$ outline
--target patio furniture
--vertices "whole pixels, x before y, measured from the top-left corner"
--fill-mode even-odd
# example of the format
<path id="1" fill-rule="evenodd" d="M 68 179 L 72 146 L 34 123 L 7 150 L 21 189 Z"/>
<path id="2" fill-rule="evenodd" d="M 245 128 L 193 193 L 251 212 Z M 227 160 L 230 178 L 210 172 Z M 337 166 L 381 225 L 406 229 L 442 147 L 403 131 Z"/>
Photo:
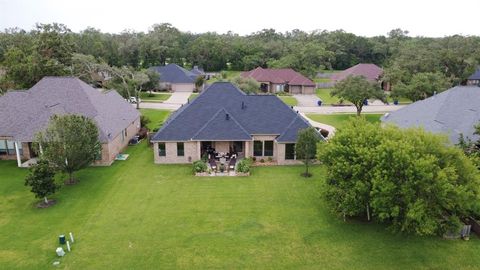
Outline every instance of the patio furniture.
<path id="1" fill-rule="evenodd" d="M 236 162 L 236 158 L 232 158 L 229 163 L 229 169 L 234 170 L 235 168 Z"/>
<path id="2" fill-rule="evenodd" d="M 216 171 L 216 167 L 217 169 L 216 163 L 214 159 L 210 159 L 212 160 L 209 160 L 209 164 L 212 170 Z"/>

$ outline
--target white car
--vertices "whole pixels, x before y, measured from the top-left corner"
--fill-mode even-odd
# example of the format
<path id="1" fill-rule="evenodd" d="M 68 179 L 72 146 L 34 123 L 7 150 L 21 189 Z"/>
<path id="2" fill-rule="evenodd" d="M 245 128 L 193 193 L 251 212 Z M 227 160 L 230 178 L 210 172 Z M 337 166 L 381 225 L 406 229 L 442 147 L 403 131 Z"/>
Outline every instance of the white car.
<path id="1" fill-rule="evenodd" d="M 137 102 L 137 101 L 136 97 L 130 97 L 130 99 L 128 101 L 133 104 L 136 104 Z M 138 102 L 139 103 L 141 103 L 141 99 L 139 97 Z"/>

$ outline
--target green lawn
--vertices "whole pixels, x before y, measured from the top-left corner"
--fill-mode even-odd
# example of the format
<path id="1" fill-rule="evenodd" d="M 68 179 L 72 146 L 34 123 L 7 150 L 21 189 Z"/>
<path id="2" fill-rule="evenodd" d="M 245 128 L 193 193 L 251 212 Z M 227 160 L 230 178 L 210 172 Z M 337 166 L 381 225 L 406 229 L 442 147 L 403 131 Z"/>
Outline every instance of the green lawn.
<path id="1" fill-rule="evenodd" d="M 339 114 L 307 114 L 307 117 L 315 121 L 333 126 L 338 129 L 338 128 L 342 128 L 349 119 L 353 117 L 356 117 L 356 114 L 348 114 L 342 113 L 344 114 L 337 113 Z M 362 114 L 362 116 L 366 118 L 367 121 L 372 122 L 380 122 L 380 117 L 384 114 Z"/>
<path id="2" fill-rule="evenodd" d="M 151 149 L 143 143 L 127 150 L 131 157 L 126 161 L 117 161 L 110 167 L 92 167 L 79 172 L 74 176 L 81 181 L 75 186 L 64 186 L 53 198 L 59 202 L 49 209 L 37 209 L 32 206 L 36 201 L 22 182 L 27 170 L 16 168 L 15 161 L 0 161 L 0 269 L 53 269 L 52 262 L 58 259 L 61 263 L 58 269 L 236 269 L 241 268 L 258 269 L 476 269 L 480 261 L 480 240 L 474 236 L 470 241 L 448 241 L 433 237 L 416 237 L 393 234 L 380 225 L 357 222 L 345 222 L 330 213 L 321 198 L 324 170 L 318 166 L 313 168 L 314 177 L 306 180 L 298 176 L 304 167 L 295 166 L 256 167 L 249 178 L 196 178 L 191 175 L 191 165 L 154 165 Z M 72 231 L 77 239 L 71 252 L 59 260 L 53 252 L 58 245 L 57 236 Z"/>
<path id="3" fill-rule="evenodd" d="M 171 112 L 171 111 L 166 110 L 150 109 L 140 109 L 141 114 L 144 115 L 150 119 L 150 123 L 146 125 L 149 130 L 152 130 L 161 126 L 168 117 Z"/>
<path id="4" fill-rule="evenodd" d="M 199 93 L 193 93 L 189 96 L 189 100 L 191 101 L 195 99 L 197 96 L 198 98 Z"/>
<path id="5" fill-rule="evenodd" d="M 291 96 L 278 96 L 283 102 L 290 106 L 297 106 L 298 102 L 297 99 Z"/>
<path id="6" fill-rule="evenodd" d="M 332 97 L 329 93 L 333 90 L 328 88 L 326 89 L 316 89 L 316 94 L 323 102 L 323 104 L 328 105 L 335 104 L 339 103 L 339 99 L 336 97 Z"/>
<path id="7" fill-rule="evenodd" d="M 313 81 L 316 83 L 327 83 L 331 82 L 331 79 L 329 78 L 321 78 L 315 77 Z"/>
<path id="8" fill-rule="evenodd" d="M 162 102 L 170 98 L 171 94 L 169 93 L 157 93 L 152 95 L 154 96 L 149 96 L 149 93 L 145 92 L 141 92 L 140 95 L 140 99 L 145 102 Z"/>
<path id="9" fill-rule="evenodd" d="M 227 80 L 230 79 L 235 78 L 233 77 L 239 76 L 242 71 L 233 71 L 229 70 L 231 71 L 225 71 L 227 75 Z M 224 80 L 221 76 L 220 72 L 217 73 L 219 74 L 215 77 L 212 77 L 208 80 L 205 81 L 209 84 L 211 84 L 218 81 Z"/>

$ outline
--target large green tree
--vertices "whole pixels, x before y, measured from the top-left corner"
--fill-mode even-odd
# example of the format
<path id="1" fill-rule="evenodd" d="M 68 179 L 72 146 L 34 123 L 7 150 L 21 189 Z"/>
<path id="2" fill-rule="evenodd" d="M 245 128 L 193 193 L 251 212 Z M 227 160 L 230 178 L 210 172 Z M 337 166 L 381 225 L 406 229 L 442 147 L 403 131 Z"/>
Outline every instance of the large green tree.
<path id="1" fill-rule="evenodd" d="M 311 175 L 309 171 L 309 167 L 314 159 L 315 161 L 317 149 L 317 145 L 320 139 L 320 134 L 312 127 L 308 127 L 310 128 L 303 129 L 298 132 L 298 137 L 297 142 L 295 145 L 295 152 L 298 159 L 302 160 L 305 166 L 305 172 L 301 175 L 305 177 L 310 177 Z"/>
<path id="2" fill-rule="evenodd" d="M 369 81 L 363 76 L 348 76 L 347 78 L 341 81 L 336 83 L 332 92 L 331 93 L 332 96 L 336 96 L 342 99 L 353 103 L 357 110 L 357 115 L 360 115 L 366 100 L 374 98 L 376 99 L 385 100 L 385 96 L 383 90 L 381 90 L 379 86 Z"/>
<path id="3" fill-rule="evenodd" d="M 69 175 L 69 182 L 74 183 L 73 173 L 92 164 L 101 152 L 101 145 L 99 141 L 99 134 L 98 129 L 94 121 L 84 116 L 71 114 L 73 115 L 53 115 L 46 129 L 36 134 L 36 140 L 41 148 L 41 156 L 57 169 Z"/>
<path id="4" fill-rule="evenodd" d="M 382 128 L 377 124 L 373 124 L 361 119 L 356 119 L 337 132 L 335 136 L 319 150 L 319 157 L 327 167 L 327 181 L 325 197 L 334 211 L 345 216 L 371 216 L 390 225 L 394 230 L 422 235 L 440 235 L 447 232 L 458 232 L 462 219 L 471 215 L 480 215 L 480 179 L 477 170 L 470 160 L 456 147 L 448 146 L 446 137 L 431 134 L 420 129 L 408 129 L 404 130 L 391 126 Z"/>
<path id="5" fill-rule="evenodd" d="M 392 90 L 392 96 L 397 97 L 405 97 L 413 101 L 421 100 L 429 97 L 437 93 L 445 91 L 450 85 L 448 80 L 442 73 L 436 72 L 434 73 L 428 72 L 424 73 L 418 73 L 414 74 L 408 84 L 404 84 L 403 82 L 399 82 L 393 85 Z"/>

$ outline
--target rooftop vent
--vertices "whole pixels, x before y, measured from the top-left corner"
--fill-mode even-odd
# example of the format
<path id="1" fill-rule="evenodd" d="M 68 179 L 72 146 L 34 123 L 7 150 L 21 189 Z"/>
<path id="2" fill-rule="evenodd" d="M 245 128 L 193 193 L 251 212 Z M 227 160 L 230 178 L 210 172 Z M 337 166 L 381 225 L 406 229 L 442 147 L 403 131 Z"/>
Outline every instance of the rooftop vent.
<path id="1" fill-rule="evenodd" d="M 230 118 L 229 114 L 227 113 L 225 117 L 226 120 L 229 120 Z"/>
<path id="2" fill-rule="evenodd" d="M 242 101 L 241 105 L 241 109 L 246 109 L 246 106 L 244 102 Z"/>

